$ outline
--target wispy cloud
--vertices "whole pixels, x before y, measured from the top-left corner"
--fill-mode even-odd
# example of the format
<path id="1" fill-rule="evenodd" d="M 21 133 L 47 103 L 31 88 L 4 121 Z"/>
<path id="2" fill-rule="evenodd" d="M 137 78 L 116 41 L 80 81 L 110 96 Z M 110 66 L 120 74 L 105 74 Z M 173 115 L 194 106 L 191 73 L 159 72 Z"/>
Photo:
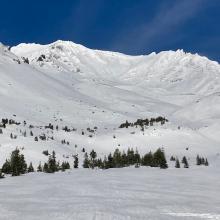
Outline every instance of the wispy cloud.
<path id="1" fill-rule="evenodd" d="M 169 36 L 173 34 L 183 25 L 199 13 L 202 10 L 207 7 L 209 1 L 205 0 L 182 0 L 180 1 L 172 1 L 175 3 L 170 5 L 170 1 L 166 1 L 167 5 L 161 5 L 158 11 L 152 19 L 137 26 L 123 31 L 116 37 L 115 41 L 112 46 L 114 50 L 118 50 L 130 52 L 136 51 L 140 51 L 144 48 L 152 47 L 152 44 L 157 44 L 169 39 Z M 171 40 L 175 40 L 175 36 L 172 36 Z"/>

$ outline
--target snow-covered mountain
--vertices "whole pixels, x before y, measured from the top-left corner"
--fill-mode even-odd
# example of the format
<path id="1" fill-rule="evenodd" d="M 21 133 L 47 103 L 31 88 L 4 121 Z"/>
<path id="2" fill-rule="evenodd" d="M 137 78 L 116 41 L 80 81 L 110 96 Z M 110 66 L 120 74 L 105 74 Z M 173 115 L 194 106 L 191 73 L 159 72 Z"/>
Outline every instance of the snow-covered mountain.
<path id="1" fill-rule="evenodd" d="M 45 160 L 42 150 L 47 149 L 55 149 L 60 156 L 70 154 L 76 151 L 75 145 L 79 146 L 78 151 L 83 147 L 89 149 L 96 148 L 100 153 L 112 151 L 117 145 L 122 148 L 137 147 L 144 151 L 150 147 L 154 148 L 163 146 L 167 148 L 168 154 L 176 153 L 185 154 L 195 154 L 201 152 L 213 156 L 220 151 L 220 139 L 218 134 L 220 118 L 220 65 L 216 62 L 210 60 L 197 54 L 186 53 L 182 50 L 168 51 L 141 56 L 130 56 L 119 53 L 88 49 L 72 42 L 58 41 L 48 45 L 30 44 L 23 44 L 10 48 L 0 44 L 0 116 L 11 118 L 21 121 L 26 120 L 28 124 L 43 125 L 50 123 L 62 126 L 68 125 L 78 130 L 72 134 L 67 134 L 62 131 L 57 132 L 53 141 L 38 143 L 34 142 L 32 137 L 21 137 L 11 141 L 10 136 L 11 132 L 19 134 L 19 128 L 11 126 L 2 134 L 1 149 L 7 154 L 17 146 L 24 146 L 24 151 L 32 161 L 37 162 Z M 149 128 L 143 134 L 138 130 L 132 135 L 133 129 L 118 129 L 119 125 L 126 120 L 134 121 L 138 118 L 154 117 L 161 115 L 165 117 L 170 121 L 166 125 Z M 81 132 L 86 130 L 86 128 L 95 126 L 99 128 L 91 139 L 88 134 L 82 137 Z M 62 138 L 68 139 L 71 144 L 65 147 L 59 143 Z M 191 152 L 184 152 L 187 146 L 191 147 Z M 40 134 L 41 130 L 35 129 L 35 134 Z M 6 158 L 2 155 L 1 162 Z M 111 138 L 116 135 L 116 139 Z"/>

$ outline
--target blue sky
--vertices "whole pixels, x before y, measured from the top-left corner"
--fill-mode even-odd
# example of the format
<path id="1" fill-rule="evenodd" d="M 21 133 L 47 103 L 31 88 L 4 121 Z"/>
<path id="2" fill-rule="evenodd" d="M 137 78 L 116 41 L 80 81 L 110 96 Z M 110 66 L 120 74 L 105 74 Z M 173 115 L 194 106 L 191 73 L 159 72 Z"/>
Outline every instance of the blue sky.
<path id="1" fill-rule="evenodd" d="M 15 45 L 22 42 L 34 42 L 44 44 L 50 43 L 58 39 L 69 40 L 79 43 L 91 48 L 117 51 L 129 54 L 146 54 L 155 51 L 183 49 L 188 52 L 198 53 L 206 56 L 214 60 L 220 61 L 220 0 L 64 0 L 60 1 L 56 0 L 8 0 L 1 2 L 0 25 L 0 41 L 9 45 Z"/>

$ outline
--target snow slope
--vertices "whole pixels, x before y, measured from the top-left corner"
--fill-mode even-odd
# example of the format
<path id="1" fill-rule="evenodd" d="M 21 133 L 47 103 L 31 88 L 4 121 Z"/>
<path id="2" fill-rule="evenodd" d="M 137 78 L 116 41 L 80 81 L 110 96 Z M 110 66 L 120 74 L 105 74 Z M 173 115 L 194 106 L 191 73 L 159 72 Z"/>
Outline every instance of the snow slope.
<path id="1" fill-rule="evenodd" d="M 0 220 L 45 220 L 49 219 L 58 220 L 146 220 L 220 220 L 220 214 L 219 204 L 220 202 L 219 183 L 220 173 L 211 167 L 188 169 L 173 169 L 163 170 L 144 167 L 146 168 L 130 168 L 103 170 L 99 170 L 75 169 L 70 172 L 51 174 L 36 173 L 14 178 L 10 177 L 0 182 Z"/>
<path id="2" fill-rule="evenodd" d="M 220 118 L 220 65 L 216 62 L 207 59 L 196 54 L 186 53 L 182 50 L 174 51 L 165 51 L 157 54 L 153 53 L 145 56 L 130 56 L 118 53 L 88 49 L 84 46 L 64 41 L 58 41 L 48 45 L 30 44 L 21 44 L 10 49 L 0 44 L 0 116 L 15 119 L 19 121 L 27 120 L 26 127 L 22 125 L 18 126 L 8 126 L 1 136 L 1 151 L 0 162 L 2 163 L 9 154 L 16 146 L 20 147 L 28 158 L 36 164 L 47 159 L 41 152 L 46 149 L 50 150 L 55 149 L 61 161 L 65 155 L 79 154 L 84 146 L 88 151 L 94 148 L 101 154 L 108 153 L 118 147 L 124 149 L 131 147 L 138 148 L 143 153 L 158 147 L 164 147 L 168 155 L 175 154 L 195 157 L 199 153 L 209 156 L 215 161 L 218 157 L 220 141 L 218 134 Z M 162 115 L 169 119 L 169 123 L 163 126 L 158 126 L 146 129 L 144 133 L 137 129 L 118 129 L 119 125 L 126 120 L 134 121 L 138 118 L 152 117 Z M 61 130 L 52 132 L 38 127 L 33 129 L 35 134 L 47 133 L 55 138 L 46 142 L 35 142 L 31 136 L 30 138 L 28 124 L 43 126 L 49 123 L 61 126 L 67 125 L 76 128 L 75 132 L 67 133 Z M 92 138 L 85 128 L 95 126 L 99 127 Z M 63 138 L 71 142 L 69 146 L 64 146 L 60 143 Z M 10 132 L 18 135 L 18 139 L 10 140 Z M 28 132 L 27 137 L 22 137 L 20 130 Z M 28 58 L 29 64 L 24 62 L 24 58 Z M 81 136 L 82 130 L 86 132 L 85 136 Z M 112 136 L 116 134 L 116 140 Z M 187 146 L 190 150 L 186 151 Z"/>

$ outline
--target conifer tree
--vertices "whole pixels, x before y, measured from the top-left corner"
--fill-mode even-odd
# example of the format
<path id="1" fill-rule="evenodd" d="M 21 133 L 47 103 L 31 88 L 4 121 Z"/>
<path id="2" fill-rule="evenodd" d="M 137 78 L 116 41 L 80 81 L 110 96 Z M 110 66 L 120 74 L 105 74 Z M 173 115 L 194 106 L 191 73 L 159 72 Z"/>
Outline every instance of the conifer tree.
<path id="1" fill-rule="evenodd" d="M 61 166 L 60 167 L 61 171 L 65 171 L 66 169 L 70 169 L 70 165 L 69 162 L 62 162 Z"/>
<path id="2" fill-rule="evenodd" d="M 140 160 L 140 155 L 137 149 L 136 150 L 134 155 L 135 167 L 139 167 L 140 166 L 141 158 Z"/>
<path id="3" fill-rule="evenodd" d="M 26 173 L 27 169 L 27 165 L 25 159 L 24 160 L 24 155 L 20 154 L 20 152 L 16 147 L 16 151 L 15 149 L 11 154 L 10 162 L 11 168 L 11 172 L 12 176 L 18 176 L 22 174 Z"/>
<path id="4" fill-rule="evenodd" d="M 142 159 L 142 165 L 145 166 L 154 166 L 154 164 L 153 160 L 154 160 L 152 152 L 150 151 L 149 153 L 145 154 L 143 158 Z"/>
<path id="5" fill-rule="evenodd" d="M 41 164 L 41 162 L 40 162 L 37 168 L 37 172 L 42 172 L 43 170 Z"/>
<path id="6" fill-rule="evenodd" d="M 78 159 L 78 155 L 75 155 L 74 158 L 74 168 L 78 168 L 79 160 Z"/>
<path id="7" fill-rule="evenodd" d="M 32 164 L 32 162 L 30 162 L 28 169 L 28 174 L 30 172 L 34 172 L 34 168 Z"/>
<path id="8" fill-rule="evenodd" d="M 6 174 L 11 174 L 11 166 L 10 162 L 6 159 L 5 163 L 3 164 L 2 169 L 1 171 Z"/>
<path id="9" fill-rule="evenodd" d="M 112 154 L 110 153 L 107 158 L 108 159 L 107 163 L 107 167 L 110 168 L 114 168 L 114 162 Z"/>
<path id="10" fill-rule="evenodd" d="M 21 154 L 20 156 L 20 160 L 21 166 L 20 164 L 21 168 L 20 166 L 21 172 L 21 174 L 25 174 L 27 171 L 27 163 L 26 162 L 23 154 Z"/>
<path id="11" fill-rule="evenodd" d="M 121 167 L 122 167 L 122 162 L 121 153 L 118 148 L 116 149 L 115 150 L 113 156 L 113 161 L 114 167 L 118 168 Z"/>
<path id="12" fill-rule="evenodd" d="M 175 161 L 175 157 L 173 156 L 171 156 L 170 161 Z"/>
<path id="13" fill-rule="evenodd" d="M 90 152 L 90 159 L 91 157 L 90 164 L 91 168 L 94 169 L 96 162 L 97 153 L 93 150 Z"/>
<path id="14" fill-rule="evenodd" d="M 153 162 L 154 166 L 159 167 L 162 169 L 164 169 L 168 168 L 167 162 L 165 156 L 164 151 L 159 148 L 154 154 L 153 157 Z"/>
<path id="15" fill-rule="evenodd" d="M 61 167 L 60 168 L 63 173 L 66 169 L 65 164 L 65 162 L 62 162 Z"/>
<path id="16" fill-rule="evenodd" d="M 43 172 L 48 173 L 49 173 L 49 167 L 47 163 L 44 163 L 43 170 Z"/>
<path id="17" fill-rule="evenodd" d="M 128 165 L 134 165 L 135 163 L 134 152 L 133 148 L 129 149 L 131 148 L 128 148 L 127 155 Z"/>
<path id="18" fill-rule="evenodd" d="M 89 168 L 89 160 L 87 152 L 86 154 L 85 152 L 83 164 L 83 168 Z"/>
<path id="19" fill-rule="evenodd" d="M 174 159 L 176 160 L 175 167 L 176 168 L 180 168 L 180 163 L 178 158 Z"/>
<path id="20" fill-rule="evenodd" d="M 189 165 L 186 157 L 184 156 L 182 160 L 183 165 L 184 163 L 184 168 L 189 168 Z"/>
<path id="21" fill-rule="evenodd" d="M 127 166 L 128 164 L 127 156 L 125 152 L 123 151 L 121 156 L 122 164 L 123 167 Z"/>
<path id="22" fill-rule="evenodd" d="M 201 165 L 202 163 L 202 161 L 200 157 L 198 156 L 200 155 L 197 155 L 196 160 L 196 165 Z"/>
<path id="23" fill-rule="evenodd" d="M 204 165 L 207 166 L 209 166 L 209 163 L 206 157 Z"/>
<path id="24" fill-rule="evenodd" d="M 101 158 L 97 159 L 97 164 L 96 164 L 98 168 L 103 169 L 103 163 Z"/>
<path id="25" fill-rule="evenodd" d="M 102 169 L 108 169 L 108 161 L 106 156 L 104 156 L 104 159 L 102 163 Z"/>
<path id="26" fill-rule="evenodd" d="M 51 173 L 57 172 L 58 171 L 58 167 L 56 161 L 56 155 L 54 150 L 52 153 L 53 154 L 49 156 L 48 163 L 48 171 Z"/>

